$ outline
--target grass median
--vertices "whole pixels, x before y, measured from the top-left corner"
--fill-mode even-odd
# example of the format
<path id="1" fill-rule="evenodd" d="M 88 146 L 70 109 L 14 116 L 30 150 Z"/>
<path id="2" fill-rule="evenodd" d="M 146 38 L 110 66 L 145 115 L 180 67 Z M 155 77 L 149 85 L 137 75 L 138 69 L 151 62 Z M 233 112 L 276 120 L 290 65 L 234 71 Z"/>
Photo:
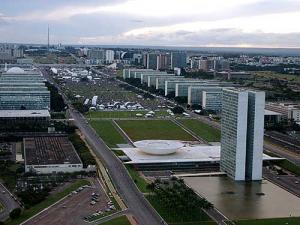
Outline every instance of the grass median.
<path id="1" fill-rule="evenodd" d="M 198 120 L 194 119 L 179 119 L 178 121 L 186 127 L 192 131 L 201 138 L 207 141 L 208 142 L 219 142 L 221 138 L 221 132 L 218 130 Z"/>
<path id="2" fill-rule="evenodd" d="M 147 188 L 148 183 L 147 183 L 145 179 L 143 179 L 138 172 L 139 171 L 137 171 L 130 165 L 126 165 L 126 167 L 131 177 L 137 186 L 139 190 L 143 193 L 146 193 L 150 191 Z"/>
<path id="3" fill-rule="evenodd" d="M 131 225 L 126 216 L 121 216 L 123 217 L 116 218 L 104 223 L 101 223 L 101 225 Z"/>
<path id="4" fill-rule="evenodd" d="M 114 148 L 117 147 L 117 144 L 125 144 L 127 143 L 122 136 L 116 129 L 113 125 L 111 120 L 91 120 L 90 123 L 97 133 L 110 148 Z"/>

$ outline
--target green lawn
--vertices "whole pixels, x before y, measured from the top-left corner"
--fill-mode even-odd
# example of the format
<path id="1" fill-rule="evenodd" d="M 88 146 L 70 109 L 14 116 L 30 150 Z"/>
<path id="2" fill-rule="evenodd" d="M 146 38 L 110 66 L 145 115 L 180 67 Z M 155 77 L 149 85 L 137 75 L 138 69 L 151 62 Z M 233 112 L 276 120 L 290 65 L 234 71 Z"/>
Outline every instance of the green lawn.
<path id="1" fill-rule="evenodd" d="M 300 176 L 300 167 L 293 163 L 285 159 L 277 162 L 276 163 L 276 164 L 284 169 L 285 169 L 297 175 L 298 176 Z"/>
<path id="2" fill-rule="evenodd" d="M 289 218 L 282 218 L 266 219 L 250 220 L 236 221 L 236 225 L 299 225 L 300 223 L 300 218 L 298 217 L 293 217 Z"/>
<path id="3" fill-rule="evenodd" d="M 114 219 L 111 220 L 107 222 L 103 223 L 100 224 L 103 225 L 131 225 L 128 220 L 126 216 L 124 216 Z"/>
<path id="4" fill-rule="evenodd" d="M 146 197 L 151 204 L 164 220 L 170 225 L 216 225 L 216 223 L 212 221 L 208 215 L 202 211 L 200 212 L 194 213 L 190 213 L 191 218 L 187 221 L 182 221 L 182 218 L 173 213 L 172 214 L 172 209 L 163 207 L 163 205 L 161 204 L 159 199 L 154 195 L 148 195 Z"/>
<path id="5" fill-rule="evenodd" d="M 139 118 L 141 117 L 137 117 L 136 114 L 140 114 L 144 115 L 149 111 L 142 110 L 138 110 L 140 111 L 91 111 L 86 113 L 85 116 L 92 119 L 96 118 L 100 119 L 105 118 Z M 167 116 L 168 114 L 165 110 L 161 110 L 159 111 L 155 111 L 155 117 L 163 116 Z"/>
<path id="6" fill-rule="evenodd" d="M 177 125 L 171 121 L 167 120 L 121 120 L 117 122 L 120 126 L 127 134 L 133 141 L 145 140 L 150 139 L 180 140 L 187 141 L 191 141 L 195 140 L 191 135 L 187 133 L 181 128 Z"/>
<path id="7" fill-rule="evenodd" d="M 111 120 L 92 120 L 90 123 L 97 133 L 103 140 L 108 146 L 112 148 L 117 147 L 117 144 L 125 144 L 127 143 L 113 125 Z"/>
<path id="8" fill-rule="evenodd" d="M 181 123 L 196 134 L 200 137 L 209 142 L 219 142 L 221 138 L 221 134 L 220 131 L 198 120 L 194 119 L 179 119 L 181 120 L 177 120 Z"/>
<path id="9" fill-rule="evenodd" d="M 141 177 L 137 171 L 132 168 L 132 166 L 128 165 L 126 165 L 126 167 L 130 175 L 139 189 L 142 193 L 146 193 L 150 191 L 147 189 L 147 185 L 148 183 Z"/>
<path id="10" fill-rule="evenodd" d="M 84 185 L 89 185 L 90 183 L 89 181 L 85 180 L 77 180 L 72 184 L 61 192 L 51 195 L 44 201 L 28 209 L 26 209 L 22 212 L 21 216 L 18 219 L 12 220 L 9 219 L 5 224 L 8 225 L 17 225 L 31 217 L 39 212 L 53 204 L 67 195 L 78 188 Z"/>

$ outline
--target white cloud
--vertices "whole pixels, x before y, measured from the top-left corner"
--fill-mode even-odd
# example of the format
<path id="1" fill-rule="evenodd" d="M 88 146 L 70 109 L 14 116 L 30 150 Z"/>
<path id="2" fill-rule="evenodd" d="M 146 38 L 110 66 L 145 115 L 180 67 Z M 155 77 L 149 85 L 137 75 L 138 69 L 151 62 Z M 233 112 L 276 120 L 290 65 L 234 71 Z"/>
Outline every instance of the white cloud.
<path id="1" fill-rule="evenodd" d="M 68 6 L 59 8 L 49 12 L 38 11 L 19 16 L 12 17 L 12 19 L 19 20 L 34 20 L 38 19 L 43 20 L 59 20 L 68 19 L 74 16 L 106 13 L 118 13 L 144 17 L 161 18 L 184 16 L 194 16 L 202 13 L 206 14 L 211 13 L 217 13 L 248 4 L 263 1 L 261 0 L 226 0 L 226 2 L 223 0 L 128 0 L 124 2 L 107 5 L 84 6 L 86 5 L 78 6 Z"/>
<path id="2" fill-rule="evenodd" d="M 244 32 L 254 32 L 277 33 L 285 33 L 300 32 L 300 27 L 294 23 L 300 19 L 300 11 L 295 13 L 291 13 L 273 14 L 260 16 L 256 16 L 244 18 L 236 18 L 223 20 L 211 21 L 202 21 L 183 23 L 166 26 L 145 27 L 131 30 L 123 34 L 126 36 L 135 36 L 151 34 L 156 33 L 173 33 L 177 31 L 188 31 L 192 32 L 199 31 L 215 29 L 240 29 Z"/>

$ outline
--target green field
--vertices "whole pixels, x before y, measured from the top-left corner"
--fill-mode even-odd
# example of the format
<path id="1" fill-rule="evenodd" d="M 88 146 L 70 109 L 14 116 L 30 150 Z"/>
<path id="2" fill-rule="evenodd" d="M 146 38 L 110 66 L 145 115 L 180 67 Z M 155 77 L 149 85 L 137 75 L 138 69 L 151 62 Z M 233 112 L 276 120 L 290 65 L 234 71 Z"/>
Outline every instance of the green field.
<path id="1" fill-rule="evenodd" d="M 132 168 L 132 166 L 128 165 L 126 165 L 126 167 L 130 175 L 140 191 L 143 193 L 146 193 L 150 191 L 147 189 L 147 185 L 148 183 L 141 177 L 137 171 Z"/>
<path id="2" fill-rule="evenodd" d="M 44 201 L 28 209 L 26 209 L 24 210 L 19 218 L 14 220 L 9 219 L 5 224 L 8 225 L 17 225 L 31 217 L 39 212 L 53 204 L 69 194 L 70 193 L 80 187 L 84 185 L 89 185 L 90 183 L 89 181 L 85 180 L 77 180 L 72 184 L 61 192 L 51 195 Z"/>
<path id="3" fill-rule="evenodd" d="M 137 117 L 136 114 L 142 114 L 143 116 L 149 111 L 142 110 L 138 110 L 140 111 L 93 111 L 87 112 L 85 116 L 88 118 L 93 119 L 95 119 L 100 118 L 98 119 L 107 118 L 139 118 L 141 117 Z M 161 111 L 155 111 L 155 117 L 166 116 L 169 114 L 164 110 L 159 110 Z"/>
<path id="4" fill-rule="evenodd" d="M 150 139 L 172 140 L 193 141 L 195 140 L 191 135 L 187 133 L 181 128 L 170 120 L 121 120 L 117 122 L 120 126 L 127 134 L 133 141 L 145 140 Z"/>
<path id="5" fill-rule="evenodd" d="M 254 74 L 259 77 L 270 78 L 282 80 L 295 82 L 296 83 L 300 83 L 300 77 L 296 75 L 284 74 L 268 71 L 258 71 Z"/>
<path id="6" fill-rule="evenodd" d="M 113 125 L 111 120 L 92 120 L 90 123 L 97 133 L 103 140 L 108 146 L 112 148 L 117 147 L 117 144 L 125 144 L 127 143 Z"/>
<path id="7" fill-rule="evenodd" d="M 126 216 L 124 216 L 114 219 L 111 220 L 107 222 L 103 223 L 100 224 L 103 225 L 130 225 L 130 224 Z"/>
<path id="8" fill-rule="evenodd" d="M 181 120 L 177 120 L 185 126 L 192 131 L 201 138 L 209 142 L 219 142 L 221 138 L 221 134 L 220 131 L 198 120 L 194 119 L 179 119 Z"/>
<path id="9" fill-rule="evenodd" d="M 172 214 L 172 209 L 167 208 L 163 207 L 163 206 L 158 198 L 154 195 L 153 196 L 149 195 L 150 196 L 146 196 L 147 199 L 155 209 L 166 222 L 170 225 L 216 225 L 216 223 L 212 221 L 208 215 L 202 211 L 203 212 L 198 212 L 197 214 L 193 214 L 189 220 L 190 221 L 182 221 L 182 218 L 173 213 Z"/>
<path id="10" fill-rule="evenodd" d="M 265 219 L 251 220 L 235 221 L 236 225 L 299 225 L 300 223 L 300 218 L 298 217 L 293 217 L 289 218 L 283 218 Z"/>

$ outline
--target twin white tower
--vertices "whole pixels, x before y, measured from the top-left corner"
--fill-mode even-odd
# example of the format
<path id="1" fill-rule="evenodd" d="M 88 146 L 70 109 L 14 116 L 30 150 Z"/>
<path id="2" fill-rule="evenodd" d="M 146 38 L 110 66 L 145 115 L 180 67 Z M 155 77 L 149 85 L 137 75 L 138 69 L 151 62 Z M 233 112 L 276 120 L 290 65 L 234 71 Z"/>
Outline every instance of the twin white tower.
<path id="1" fill-rule="evenodd" d="M 222 98 L 222 114 L 221 131 L 222 135 L 221 140 L 221 154 L 220 167 L 221 171 L 226 172 L 228 176 L 238 181 L 249 180 L 261 180 L 262 178 L 263 141 L 264 133 L 264 118 L 265 96 L 265 92 L 260 92 L 237 89 L 224 89 Z"/>

